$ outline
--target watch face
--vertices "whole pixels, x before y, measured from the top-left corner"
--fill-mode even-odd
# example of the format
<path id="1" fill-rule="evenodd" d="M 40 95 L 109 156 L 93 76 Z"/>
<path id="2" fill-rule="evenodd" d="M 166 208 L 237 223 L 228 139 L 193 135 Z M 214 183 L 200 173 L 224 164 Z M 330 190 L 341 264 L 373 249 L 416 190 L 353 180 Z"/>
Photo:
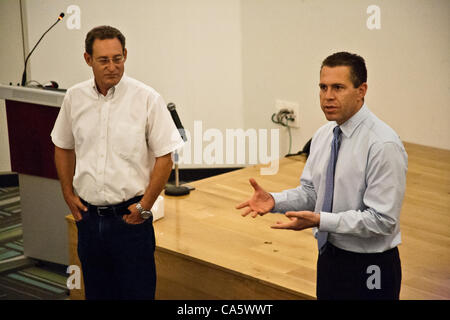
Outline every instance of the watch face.
<path id="1" fill-rule="evenodd" d="M 152 216 L 152 212 L 150 211 L 142 211 L 141 216 L 143 219 L 147 219 L 151 217 Z"/>

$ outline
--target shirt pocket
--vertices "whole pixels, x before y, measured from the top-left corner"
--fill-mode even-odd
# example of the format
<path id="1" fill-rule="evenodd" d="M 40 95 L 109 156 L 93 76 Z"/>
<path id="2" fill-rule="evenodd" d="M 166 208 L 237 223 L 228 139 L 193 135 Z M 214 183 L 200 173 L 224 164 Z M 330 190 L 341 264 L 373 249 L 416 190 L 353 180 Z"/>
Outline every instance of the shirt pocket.
<path id="1" fill-rule="evenodd" d="M 98 128 L 85 126 L 86 127 L 79 126 L 74 130 L 75 150 L 78 158 L 83 158 L 94 150 L 96 149 L 97 143 L 97 138 L 100 133 Z"/>
<path id="2" fill-rule="evenodd" d="M 117 125 L 112 136 L 112 144 L 114 152 L 124 159 L 129 159 L 133 157 L 137 154 L 140 143 L 144 136 L 144 132 L 143 129 L 130 125 L 122 123 Z"/>

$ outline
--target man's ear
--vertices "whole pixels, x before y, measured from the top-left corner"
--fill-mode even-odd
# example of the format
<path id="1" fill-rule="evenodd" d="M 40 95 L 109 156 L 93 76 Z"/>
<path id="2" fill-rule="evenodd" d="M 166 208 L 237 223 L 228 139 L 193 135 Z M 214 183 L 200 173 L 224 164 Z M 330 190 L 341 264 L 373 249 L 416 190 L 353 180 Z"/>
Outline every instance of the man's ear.
<path id="1" fill-rule="evenodd" d="M 359 86 L 358 91 L 361 99 L 364 99 L 365 96 L 368 88 L 367 82 L 363 83 Z"/>
<path id="2" fill-rule="evenodd" d="M 84 58 L 87 64 L 91 67 L 92 67 L 92 59 L 91 55 L 89 55 L 86 51 L 84 54 Z"/>
<path id="3" fill-rule="evenodd" d="M 126 61 L 127 57 L 127 49 L 125 48 L 123 53 L 124 57 L 124 63 Z"/>

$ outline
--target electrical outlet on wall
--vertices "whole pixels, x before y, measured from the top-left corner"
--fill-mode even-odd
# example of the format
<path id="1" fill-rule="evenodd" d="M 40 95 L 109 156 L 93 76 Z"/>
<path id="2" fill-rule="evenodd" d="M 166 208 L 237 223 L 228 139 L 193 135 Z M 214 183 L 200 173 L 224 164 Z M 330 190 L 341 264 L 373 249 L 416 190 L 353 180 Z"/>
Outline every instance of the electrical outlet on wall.
<path id="1" fill-rule="evenodd" d="M 277 99 L 275 103 L 276 112 L 278 112 L 283 109 L 287 109 L 293 113 L 293 115 L 294 121 L 289 121 L 289 125 L 292 127 L 296 128 L 300 128 L 300 109 L 299 104 L 295 102 L 291 102 Z"/>

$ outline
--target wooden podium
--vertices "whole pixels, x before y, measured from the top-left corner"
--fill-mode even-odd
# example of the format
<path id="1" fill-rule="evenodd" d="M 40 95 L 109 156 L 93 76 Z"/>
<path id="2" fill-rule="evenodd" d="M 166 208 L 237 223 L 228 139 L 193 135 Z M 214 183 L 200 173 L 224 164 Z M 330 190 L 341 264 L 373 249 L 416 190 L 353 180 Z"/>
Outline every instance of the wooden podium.
<path id="1" fill-rule="evenodd" d="M 54 146 L 51 140 L 50 135 L 64 97 L 64 93 L 55 91 L 22 87 L 0 85 L 0 99 L 5 99 L 9 140 L 11 165 L 12 171 L 17 172 L 19 177 L 19 182 L 24 248 L 24 256 L 65 265 L 69 262 L 67 242 L 67 230 L 64 219 L 64 215 L 67 211 L 67 207 L 63 199 L 54 163 Z"/>

